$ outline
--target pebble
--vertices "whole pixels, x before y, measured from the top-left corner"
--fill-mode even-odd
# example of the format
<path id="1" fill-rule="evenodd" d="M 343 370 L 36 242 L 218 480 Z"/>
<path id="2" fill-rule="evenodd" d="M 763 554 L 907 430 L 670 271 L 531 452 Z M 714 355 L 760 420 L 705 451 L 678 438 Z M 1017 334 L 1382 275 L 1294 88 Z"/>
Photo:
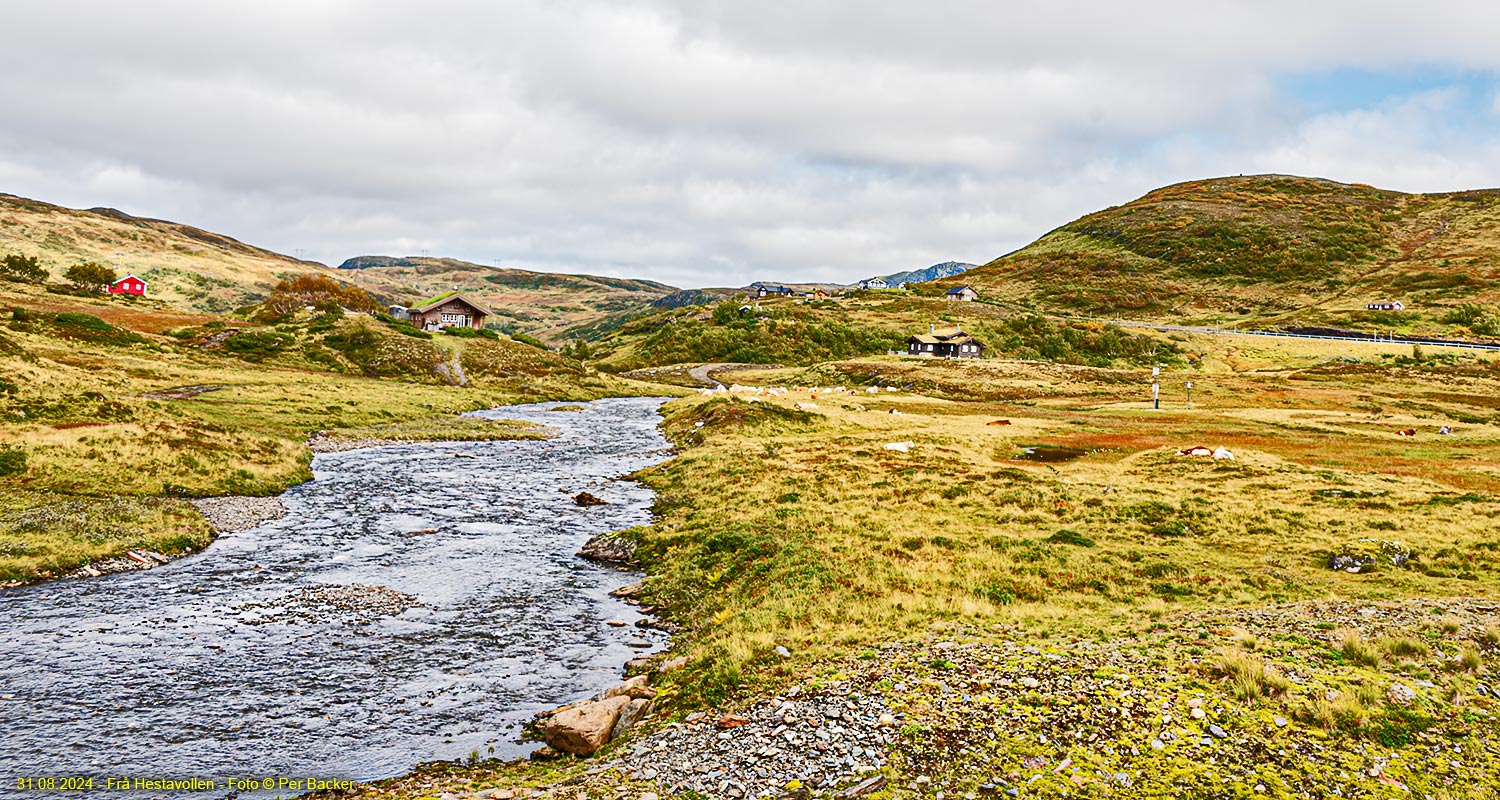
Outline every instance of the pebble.
<path id="1" fill-rule="evenodd" d="M 1208 728 L 1210 734 L 1217 738 L 1223 739 L 1228 737 L 1227 732 L 1219 726 L 1211 723 Z"/>

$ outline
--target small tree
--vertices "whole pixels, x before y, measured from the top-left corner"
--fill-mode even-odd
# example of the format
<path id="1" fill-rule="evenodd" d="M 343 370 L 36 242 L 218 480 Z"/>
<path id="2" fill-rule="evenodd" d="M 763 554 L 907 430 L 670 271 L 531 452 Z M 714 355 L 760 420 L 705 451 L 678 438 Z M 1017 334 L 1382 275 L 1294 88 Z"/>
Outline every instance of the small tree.
<path id="1" fill-rule="evenodd" d="M 117 276 L 113 269 L 97 262 L 88 261 L 76 264 L 68 268 L 64 273 L 64 277 L 79 288 L 98 291 L 102 291 L 115 281 Z"/>
<path id="2" fill-rule="evenodd" d="M 292 313 L 305 306 L 312 306 L 318 309 L 333 309 L 342 307 L 350 310 L 371 313 L 381 310 L 380 304 L 363 289 L 352 286 L 345 286 L 325 276 L 305 274 L 278 283 L 264 304 L 265 308 L 274 314 L 281 315 Z"/>
<path id="3" fill-rule="evenodd" d="M 0 276 L 10 281 L 32 283 L 44 283 L 47 277 L 47 273 L 36 257 L 29 257 L 18 254 L 10 254 L 0 260 Z"/>

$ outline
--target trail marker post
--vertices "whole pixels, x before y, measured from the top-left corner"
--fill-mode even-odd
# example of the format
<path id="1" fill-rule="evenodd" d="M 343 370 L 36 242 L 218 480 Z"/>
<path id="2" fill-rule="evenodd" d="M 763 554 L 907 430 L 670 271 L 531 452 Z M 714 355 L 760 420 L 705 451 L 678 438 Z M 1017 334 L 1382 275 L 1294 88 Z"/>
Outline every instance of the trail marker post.
<path id="1" fill-rule="evenodd" d="M 1161 370 L 1161 366 L 1154 366 L 1152 371 L 1153 381 L 1152 385 L 1153 397 L 1153 410 L 1160 410 L 1159 387 L 1159 378 Z"/>
<path id="2" fill-rule="evenodd" d="M 1187 396 L 1186 407 L 1189 411 L 1192 407 L 1191 402 L 1191 395 L 1193 384 L 1190 380 L 1186 384 Z"/>

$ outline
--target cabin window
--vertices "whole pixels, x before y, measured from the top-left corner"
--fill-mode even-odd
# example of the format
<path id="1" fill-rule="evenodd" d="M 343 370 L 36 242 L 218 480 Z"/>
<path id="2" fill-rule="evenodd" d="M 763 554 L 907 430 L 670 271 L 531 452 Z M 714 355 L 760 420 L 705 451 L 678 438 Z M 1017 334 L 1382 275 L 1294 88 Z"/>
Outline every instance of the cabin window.
<path id="1" fill-rule="evenodd" d="M 934 345 L 928 344 L 924 348 L 928 351 L 932 351 Z"/>
<path id="2" fill-rule="evenodd" d="M 468 321 L 467 317 L 461 314 L 445 313 L 441 313 L 441 320 L 444 325 L 466 325 Z"/>

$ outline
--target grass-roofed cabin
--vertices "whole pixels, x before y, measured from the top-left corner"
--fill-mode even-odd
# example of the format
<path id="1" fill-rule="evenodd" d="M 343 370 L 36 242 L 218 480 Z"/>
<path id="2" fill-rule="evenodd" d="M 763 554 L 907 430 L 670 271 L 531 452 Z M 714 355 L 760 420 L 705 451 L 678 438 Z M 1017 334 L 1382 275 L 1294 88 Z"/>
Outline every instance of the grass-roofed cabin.
<path id="1" fill-rule="evenodd" d="M 420 306 L 408 309 L 407 318 L 415 326 L 421 329 L 431 331 L 454 327 L 482 328 L 486 317 L 494 314 L 488 308 L 466 297 L 462 293 L 454 292 L 434 299 Z"/>
<path id="2" fill-rule="evenodd" d="M 984 345 L 971 335 L 956 327 L 950 330 L 941 331 L 931 328 L 929 334 L 924 335 L 920 334 L 911 336 L 908 340 L 908 356 L 943 358 L 982 358 Z"/>

